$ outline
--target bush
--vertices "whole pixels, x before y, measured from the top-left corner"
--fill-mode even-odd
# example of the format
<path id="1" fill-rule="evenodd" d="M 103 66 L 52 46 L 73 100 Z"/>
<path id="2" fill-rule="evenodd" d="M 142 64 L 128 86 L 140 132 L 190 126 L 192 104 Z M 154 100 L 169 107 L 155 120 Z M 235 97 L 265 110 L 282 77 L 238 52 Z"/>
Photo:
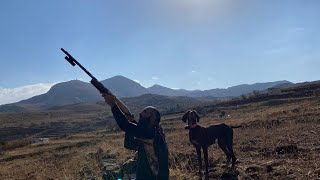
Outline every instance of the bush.
<path id="1" fill-rule="evenodd" d="M 313 91 L 313 93 L 315 97 L 319 97 L 320 95 L 320 89 L 317 89 Z"/>
<path id="2" fill-rule="evenodd" d="M 6 142 L 2 141 L 0 141 L 0 151 L 4 150 L 4 146 L 6 145 Z"/>
<path id="3" fill-rule="evenodd" d="M 12 150 L 18 148 L 24 147 L 32 143 L 31 139 L 29 139 L 25 138 L 25 139 L 14 140 L 12 141 L 4 142 L 0 142 L 0 150 Z"/>
<path id="4" fill-rule="evenodd" d="M 241 100 L 246 100 L 247 99 L 247 95 L 243 94 L 239 97 L 241 97 Z"/>

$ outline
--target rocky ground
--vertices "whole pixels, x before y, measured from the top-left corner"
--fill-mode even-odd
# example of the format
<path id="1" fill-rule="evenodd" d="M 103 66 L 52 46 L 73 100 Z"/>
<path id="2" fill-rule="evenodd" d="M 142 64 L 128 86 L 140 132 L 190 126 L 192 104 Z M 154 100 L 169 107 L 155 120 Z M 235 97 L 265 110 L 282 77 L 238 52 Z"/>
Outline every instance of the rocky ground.
<path id="1" fill-rule="evenodd" d="M 209 148 L 210 178 L 215 179 L 320 179 L 320 115 L 320 98 L 303 98 L 294 100 L 288 99 L 276 100 L 231 107 L 219 108 L 230 114 L 228 118 L 219 118 L 219 111 L 206 112 L 200 121 L 201 125 L 205 126 L 213 124 L 224 123 L 243 126 L 234 130 L 234 148 L 238 161 L 234 170 L 225 168 L 226 159 L 223 153 L 216 144 Z M 1 150 L 0 155 L 0 179 L 95 179 L 110 178 L 109 175 L 130 174 L 132 165 L 122 168 L 134 156 L 134 152 L 127 150 L 123 147 L 123 140 L 124 134 L 120 132 L 110 132 L 104 130 L 88 133 L 78 134 L 42 143 L 31 144 L 20 148 Z M 199 179 L 197 174 L 198 164 L 195 150 L 189 142 L 188 137 L 188 131 L 184 129 L 185 124 L 180 120 L 182 113 L 163 117 L 162 122 L 167 138 L 170 154 L 170 179 Z"/>

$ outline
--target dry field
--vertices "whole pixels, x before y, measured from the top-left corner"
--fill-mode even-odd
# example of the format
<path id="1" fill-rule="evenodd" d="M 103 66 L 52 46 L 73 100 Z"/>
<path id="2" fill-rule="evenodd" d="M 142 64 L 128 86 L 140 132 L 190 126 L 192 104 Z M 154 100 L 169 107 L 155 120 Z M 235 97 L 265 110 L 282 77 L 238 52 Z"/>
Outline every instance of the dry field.
<path id="1" fill-rule="evenodd" d="M 303 98 L 301 99 L 294 99 L 275 100 L 222 109 L 232 116 L 225 119 L 219 119 L 217 111 L 209 112 L 200 120 L 200 124 L 204 126 L 222 123 L 237 125 L 241 124 L 242 128 L 234 129 L 234 146 L 236 155 L 238 159 L 235 170 L 229 170 L 224 167 L 226 157 L 216 144 L 209 148 L 210 174 L 211 179 L 229 179 L 233 177 L 240 179 L 320 179 L 320 98 Z M 0 179 L 102 179 L 102 170 L 100 162 L 101 157 L 107 155 L 115 155 L 119 163 L 125 162 L 135 153 L 122 147 L 124 134 L 119 132 L 109 132 L 105 130 L 73 135 L 43 143 L 30 144 L 24 147 L 0 151 Z M 163 117 L 162 123 L 166 133 L 170 154 L 170 179 L 184 179 L 188 180 L 197 179 L 198 164 L 195 151 L 188 139 L 188 131 L 183 129 L 185 125 L 180 119 L 182 114 L 178 114 Z"/>

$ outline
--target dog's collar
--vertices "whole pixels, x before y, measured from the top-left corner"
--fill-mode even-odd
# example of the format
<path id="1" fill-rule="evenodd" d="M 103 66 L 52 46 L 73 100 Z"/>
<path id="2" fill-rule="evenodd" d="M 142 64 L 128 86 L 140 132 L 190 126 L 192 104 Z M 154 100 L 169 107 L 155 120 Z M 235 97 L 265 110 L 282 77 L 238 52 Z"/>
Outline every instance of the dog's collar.
<path id="1" fill-rule="evenodd" d="M 197 123 L 194 124 L 188 127 L 190 127 L 190 129 L 191 129 L 196 127 L 197 125 Z"/>

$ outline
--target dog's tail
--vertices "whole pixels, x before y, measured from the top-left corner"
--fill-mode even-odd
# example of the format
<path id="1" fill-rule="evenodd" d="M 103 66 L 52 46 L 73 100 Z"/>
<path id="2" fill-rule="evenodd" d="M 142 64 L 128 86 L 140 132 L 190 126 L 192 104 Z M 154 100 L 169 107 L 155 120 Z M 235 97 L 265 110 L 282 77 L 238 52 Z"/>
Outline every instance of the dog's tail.
<path id="1" fill-rule="evenodd" d="M 235 128 L 241 128 L 243 126 L 241 125 L 233 126 L 232 124 L 230 127 L 234 129 Z"/>

